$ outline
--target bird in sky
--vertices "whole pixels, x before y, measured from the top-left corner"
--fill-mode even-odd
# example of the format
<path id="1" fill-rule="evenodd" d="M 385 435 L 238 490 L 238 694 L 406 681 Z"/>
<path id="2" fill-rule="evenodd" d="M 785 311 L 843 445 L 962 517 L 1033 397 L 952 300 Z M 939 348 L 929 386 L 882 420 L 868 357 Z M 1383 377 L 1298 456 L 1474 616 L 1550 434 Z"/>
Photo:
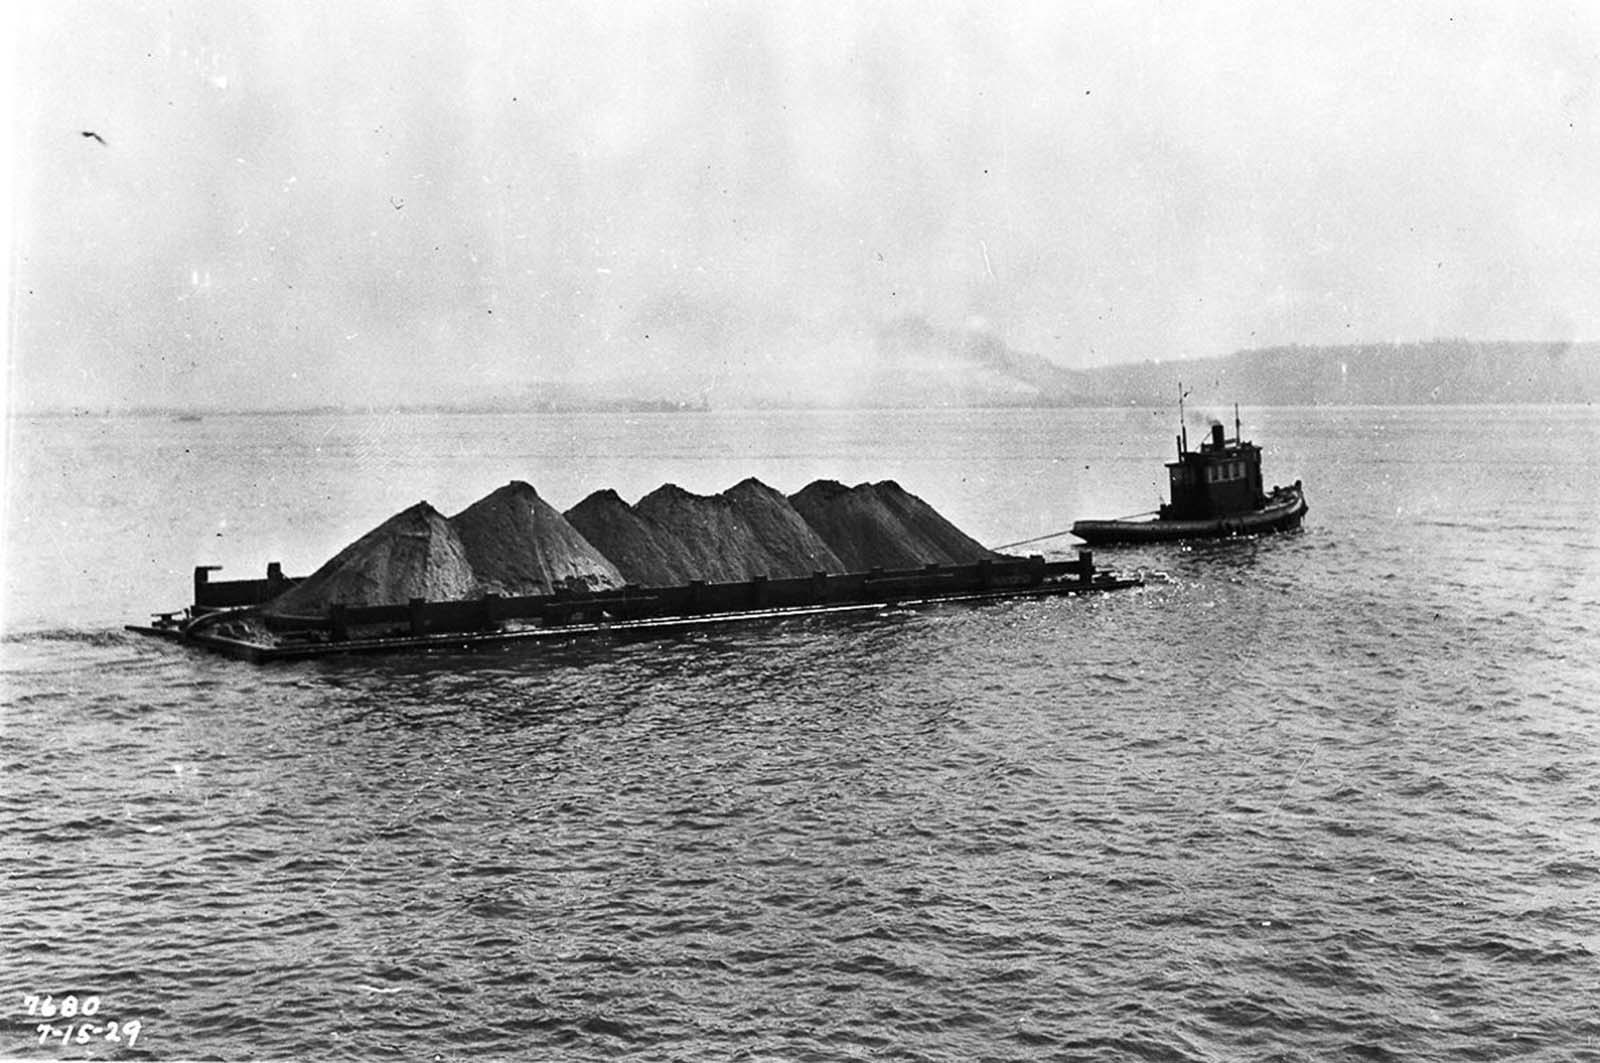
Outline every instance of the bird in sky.
<path id="1" fill-rule="evenodd" d="M 96 132 L 88 130 L 83 130 L 80 135 L 85 138 L 91 138 L 99 143 L 104 147 L 107 143 L 104 138 Z"/>

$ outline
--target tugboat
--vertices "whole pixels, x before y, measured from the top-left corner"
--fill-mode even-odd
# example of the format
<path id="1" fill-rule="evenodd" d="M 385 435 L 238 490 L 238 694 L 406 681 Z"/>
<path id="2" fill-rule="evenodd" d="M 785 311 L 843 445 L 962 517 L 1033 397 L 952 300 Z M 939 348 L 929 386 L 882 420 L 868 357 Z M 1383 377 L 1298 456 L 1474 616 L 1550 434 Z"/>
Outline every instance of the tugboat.
<path id="1" fill-rule="evenodd" d="M 1212 423 L 1210 437 L 1195 451 L 1189 450 L 1183 419 L 1183 393 L 1179 390 L 1180 433 L 1177 438 L 1178 460 L 1168 463 L 1172 501 L 1161 506 L 1152 519 L 1081 520 L 1072 524 L 1072 534 L 1090 544 L 1141 543 L 1263 534 L 1297 528 L 1308 509 L 1301 482 L 1264 491 L 1261 473 L 1261 448 L 1241 438 L 1237 405 L 1234 438 L 1227 440 L 1223 424 Z"/>

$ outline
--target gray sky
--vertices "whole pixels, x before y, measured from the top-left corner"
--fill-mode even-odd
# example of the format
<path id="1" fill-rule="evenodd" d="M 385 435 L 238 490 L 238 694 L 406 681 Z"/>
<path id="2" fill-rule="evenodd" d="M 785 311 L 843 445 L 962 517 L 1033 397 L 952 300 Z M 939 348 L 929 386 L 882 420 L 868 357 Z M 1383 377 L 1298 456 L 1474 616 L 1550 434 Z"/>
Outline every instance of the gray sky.
<path id="1" fill-rule="evenodd" d="M 10 386 L 22 406 L 378 404 L 489 397 L 562 381 L 631 393 L 729 395 L 772 378 L 846 387 L 887 324 L 910 318 L 951 333 L 980 328 L 1067 366 L 1223 354 L 1242 347 L 1434 338 L 1596 339 L 1600 321 L 1600 4 L 1576 3 L 710 3 L 108 2 L 40 4 L 21 23 Z"/>

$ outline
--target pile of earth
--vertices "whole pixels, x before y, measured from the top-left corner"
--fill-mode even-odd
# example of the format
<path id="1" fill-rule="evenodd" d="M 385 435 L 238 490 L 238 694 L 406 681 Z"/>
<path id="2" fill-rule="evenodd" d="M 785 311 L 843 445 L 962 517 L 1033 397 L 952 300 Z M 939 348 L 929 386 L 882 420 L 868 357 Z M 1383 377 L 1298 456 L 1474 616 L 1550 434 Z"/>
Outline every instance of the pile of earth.
<path id="1" fill-rule="evenodd" d="M 931 564 L 962 565 L 1000 557 L 960 531 L 923 500 L 891 481 L 847 487 L 832 480 L 817 480 L 788 499 L 794 509 L 833 551 L 848 571 L 911 569 Z"/>
<path id="2" fill-rule="evenodd" d="M 997 556 L 955 528 L 926 503 L 891 481 L 847 487 L 834 481 L 816 481 L 790 498 L 757 480 L 750 478 L 721 493 L 704 497 L 667 483 L 631 506 L 609 489 L 594 493 L 563 515 L 545 502 L 529 484 L 514 480 L 448 520 L 424 501 L 405 509 L 353 543 L 268 605 L 278 615 L 324 615 L 335 602 L 353 607 L 404 604 L 415 597 L 433 601 L 465 600 L 491 594 L 534 597 L 565 589 L 599 591 L 628 585 L 675 586 L 693 581 L 738 582 L 761 576 L 776 579 L 833 573 L 965 564 Z"/>
<path id="3" fill-rule="evenodd" d="M 414 597 L 434 601 L 465 600 L 493 593 L 508 596 L 545 595 L 559 588 L 593 591 L 619 587 L 625 583 L 619 571 L 527 483 L 516 481 L 500 488 L 448 520 L 424 501 L 409 508 L 377 526 L 269 604 L 269 612 L 281 615 L 324 615 L 335 602 L 354 607 L 404 604 Z"/>
<path id="4" fill-rule="evenodd" d="M 482 591 L 507 596 L 531 596 L 552 594 L 557 588 L 594 591 L 619 588 L 626 582 L 619 570 L 529 484 L 513 480 L 449 520 L 460 539 L 468 563 Z"/>
<path id="5" fill-rule="evenodd" d="M 625 502 L 613 489 L 603 489 L 590 495 L 564 514 L 568 522 L 616 566 L 628 583 L 644 586 L 680 586 L 698 577 L 692 554 L 672 530 L 660 525 Z"/>
<path id="6" fill-rule="evenodd" d="M 680 584 L 696 579 L 712 582 L 739 582 L 762 576 L 776 579 L 809 575 L 817 571 L 844 572 L 844 564 L 779 492 L 752 477 L 717 495 L 698 495 L 668 483 L 629 507 L 614 491 L 597 491 L 565 514 L 569 522 L 615 564 L 629 582 L 653 587 Z"/>
<path id="7" fill-rule="evenodd" d="M 671 530 L 686 547 L 699 578 L 712 582 L 738 582 L 764 575 L 773 578 L 806 576 L 818 571 L 844 572 L 843 563 L 792 508 L 785 496 L 752 477 L 717 495 L 700 496 L 668 483 L 642 498 L 634 508 L 648 519 Z"/>
<path id="8" fill-rule="evenodd" d="M 478 583 L 454 526 L 424 500 L 393 516 L 351 544 L 269 604 L 268 611 L 281 615 L 324 615 L 334 602 L 354 606 L 403 604 L 413 597 L 436 601 L 468 599 L 480 594 Z"/>

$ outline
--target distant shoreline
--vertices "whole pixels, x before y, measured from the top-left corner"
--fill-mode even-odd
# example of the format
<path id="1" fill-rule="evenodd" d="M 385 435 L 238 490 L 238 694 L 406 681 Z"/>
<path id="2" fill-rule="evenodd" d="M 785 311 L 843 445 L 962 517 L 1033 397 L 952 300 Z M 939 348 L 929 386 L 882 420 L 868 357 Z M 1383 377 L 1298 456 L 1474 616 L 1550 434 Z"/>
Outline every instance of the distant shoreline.
<path id="1" fill-rule="evenodd" d="M 129 406 L 120 408 L 61 405 L 7 411 L 10 417 L 166 417 L 184 421 L 237 414 L 303 416 L 360 414 L 505 415 L 593 413 L 625 416 L 772 410 L 862 410 L 1170 408 L 1180 384 L 1203 403 L 1259 407 L 1591 406 L 1600 401 L 1600 342 L 1443 340 L 1334 346 L 1285 346 L 1246 350 L 1218 358 L 1131 363 L 1072 370 L 1039 356 L 1016 351 L 992 337 L 982 343 L 923 337 L 940 364 L 1004 379 L 1009 390 L 985 394 L 960 387 L 959 375 L 942 382 L 891 358 L 864 368 L 878 374 L 868 402 L 831 402 L 786 391 L 781 382 L 755 381 L 718 402 L 707 396 L 632 398 L 593 397 L 566 385 L 528 385 L 517 395 L 465 401 L 288 407 Z"/>
<path id="2" fill-rule="evenodd" d="M 205 409 L 185 411 L 199 420 L 252 417 L 480 416 L 528 417 L 535 416 L 673 414 L 660 411 L 630 411 L 601 407 L 578 407 L 513 409 L 493 407 L 396 407 L 356 407 Z M 880 405 L 832 406 L 787 405 L 704 407 L 680 412 L 693 414 L 881 412 L 892 413 L 937 412 L 986 412 L 1068 410 L 1166 410 L 1174 404 L 1148 403 L 1107 404 L 1103 403 L 1011 403 L 1007 404 L 895 406 Z M 1242 409 L 1523 409 L 1527 408 L 1572 409 L 1595 408 L 1596 400 L 1573 401 L 1396 402 L 1238 403 Z M 190 419 L 169 411 L 130 408 L 121 410 L 59 410 L 11 411 L 8 416 L 11 420 L 116 419 L 162 419 L 181 421 Z"/>

